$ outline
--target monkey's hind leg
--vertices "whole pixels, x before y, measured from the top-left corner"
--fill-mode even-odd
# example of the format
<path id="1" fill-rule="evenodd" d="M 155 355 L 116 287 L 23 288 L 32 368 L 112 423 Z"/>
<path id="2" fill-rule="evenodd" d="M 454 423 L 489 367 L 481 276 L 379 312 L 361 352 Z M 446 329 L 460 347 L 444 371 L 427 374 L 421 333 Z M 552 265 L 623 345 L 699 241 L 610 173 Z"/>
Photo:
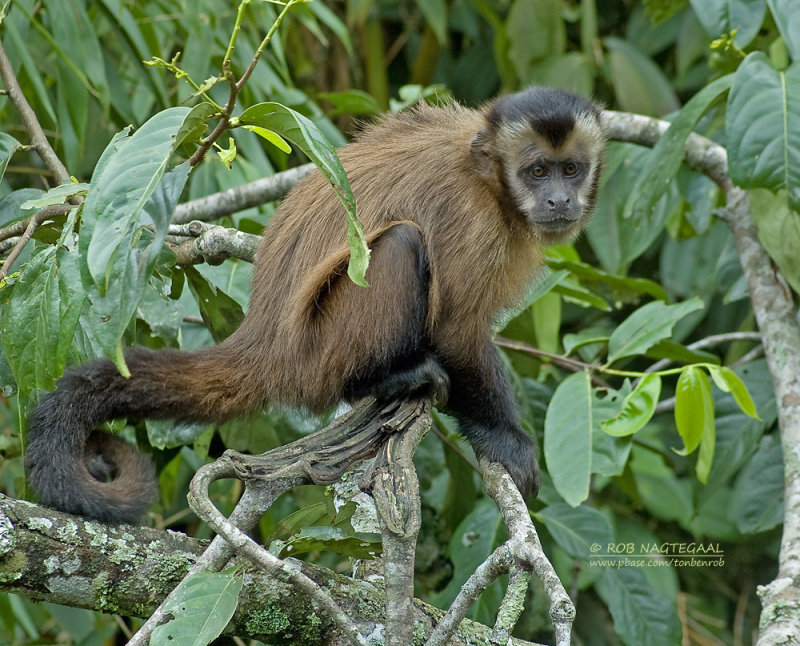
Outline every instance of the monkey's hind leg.
<path id="1" fill-rule="evenodd" d="M 319 336 L 332 341 L 323 352 L 322 369 L 345 375 L 343 397 L 349 401 L 372 395 L 384 400 L 403 398 L 419 394 L 430 394 L 443 404 L 449 390 L 449 377 L 431 347 L 426 332 L 429 302 L 430 272 L 421 232 L 414 223 L 399 222 L 392 225 L 371 241 L 372 255 L 366 278 L 371 287 L 358 287 L 344 277 L 326 283 L 326 290 L 316 296 L 321 312 L 318 316 L 328 328 Z"/>

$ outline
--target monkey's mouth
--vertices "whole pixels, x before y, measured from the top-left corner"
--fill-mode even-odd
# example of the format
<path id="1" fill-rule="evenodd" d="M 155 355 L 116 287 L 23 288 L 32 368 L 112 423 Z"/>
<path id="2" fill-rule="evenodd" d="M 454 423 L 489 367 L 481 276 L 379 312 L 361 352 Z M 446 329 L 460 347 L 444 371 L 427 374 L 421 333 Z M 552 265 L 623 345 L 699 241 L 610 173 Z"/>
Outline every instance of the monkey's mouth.
<path id="1" fill-rule="evenodd" d="M 536 226 L 546 231 L 555 233 L 566 230 L 575 226 L 578 222 L 578 220 L 562 217 L 558 217 L 546 220 L 537 220 L 535 223 Z"/>

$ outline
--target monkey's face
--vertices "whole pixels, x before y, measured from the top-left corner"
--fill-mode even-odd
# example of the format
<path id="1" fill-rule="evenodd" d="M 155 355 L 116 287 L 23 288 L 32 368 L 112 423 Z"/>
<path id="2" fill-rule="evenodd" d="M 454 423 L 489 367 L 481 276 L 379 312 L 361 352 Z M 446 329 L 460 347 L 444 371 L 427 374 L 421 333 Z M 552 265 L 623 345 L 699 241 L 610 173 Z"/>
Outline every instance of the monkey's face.
<path id="1" fill-rule="evenodd" d="M 471 152 L 479 172 L 496 184 L 502 202 L 511 205 L 516 213 L 545 245 L 570 240 L 587 224 L 595 203 L 598 182 L 607 137 L 600 107 L 576 95 L 558 90 L 534 87 L 523 92 L 498 99 L 487 113 L 487 128 L 479 132 L 472 141 Z"/>
<path id="2" fill-rule="evenodd" d="M 502 127 L 498 133 L 498 142 L 504 162 L 502 171 L 504 183 L 515 205 L 534 232 L 544 243 L 549 244 L 571 240 L 587 224 L 595 203 L 598 177 L 602 160 L 602 148 L 597 145 L 600 127 L 589 119 L 575 118 L 572 124 L 559 124 L 561 131 L 551 127 L 542 131 L 527 123 Z"/>

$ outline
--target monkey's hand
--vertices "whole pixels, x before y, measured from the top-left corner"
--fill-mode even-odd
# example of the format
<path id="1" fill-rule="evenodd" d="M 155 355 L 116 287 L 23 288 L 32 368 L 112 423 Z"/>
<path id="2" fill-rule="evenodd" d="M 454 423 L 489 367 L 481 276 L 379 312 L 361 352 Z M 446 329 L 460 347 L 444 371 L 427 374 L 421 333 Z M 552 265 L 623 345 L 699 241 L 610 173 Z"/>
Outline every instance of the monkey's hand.
<path id="1" fill-rule="evenodd" d="M 497 462 L 503 465 L 509 473 L 520 492 L 527 499 L 532 499 L 537 496 L 540 485 L 540 473 L 533 441 L 522 429 L 512 429 L 492 434 L 491 440 L 476 448 L 478 456 L 492 462 Z"/>

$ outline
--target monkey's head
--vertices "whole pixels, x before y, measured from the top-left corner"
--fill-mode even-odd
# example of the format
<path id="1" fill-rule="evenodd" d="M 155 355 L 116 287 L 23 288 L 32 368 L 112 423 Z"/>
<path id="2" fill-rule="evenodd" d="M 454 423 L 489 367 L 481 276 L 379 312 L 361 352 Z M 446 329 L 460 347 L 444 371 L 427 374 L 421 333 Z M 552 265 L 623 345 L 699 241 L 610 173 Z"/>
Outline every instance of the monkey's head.
<path id="1" fill-rule="evenodd" d="M 471 154 L 480 172 L 495 185 L 505 203 L 521 216 L 543 243 L 550 244 L 570 240 L 587 224 L 595 203 L 599 176 L 602 168 L 607 134 L 600 106 L 570 92 L 541 87 L 532 87 L 521 92 L 499 98 L 488 106 L 486 112 L 486 127 L 477 133 L 471 144 Z"/>

